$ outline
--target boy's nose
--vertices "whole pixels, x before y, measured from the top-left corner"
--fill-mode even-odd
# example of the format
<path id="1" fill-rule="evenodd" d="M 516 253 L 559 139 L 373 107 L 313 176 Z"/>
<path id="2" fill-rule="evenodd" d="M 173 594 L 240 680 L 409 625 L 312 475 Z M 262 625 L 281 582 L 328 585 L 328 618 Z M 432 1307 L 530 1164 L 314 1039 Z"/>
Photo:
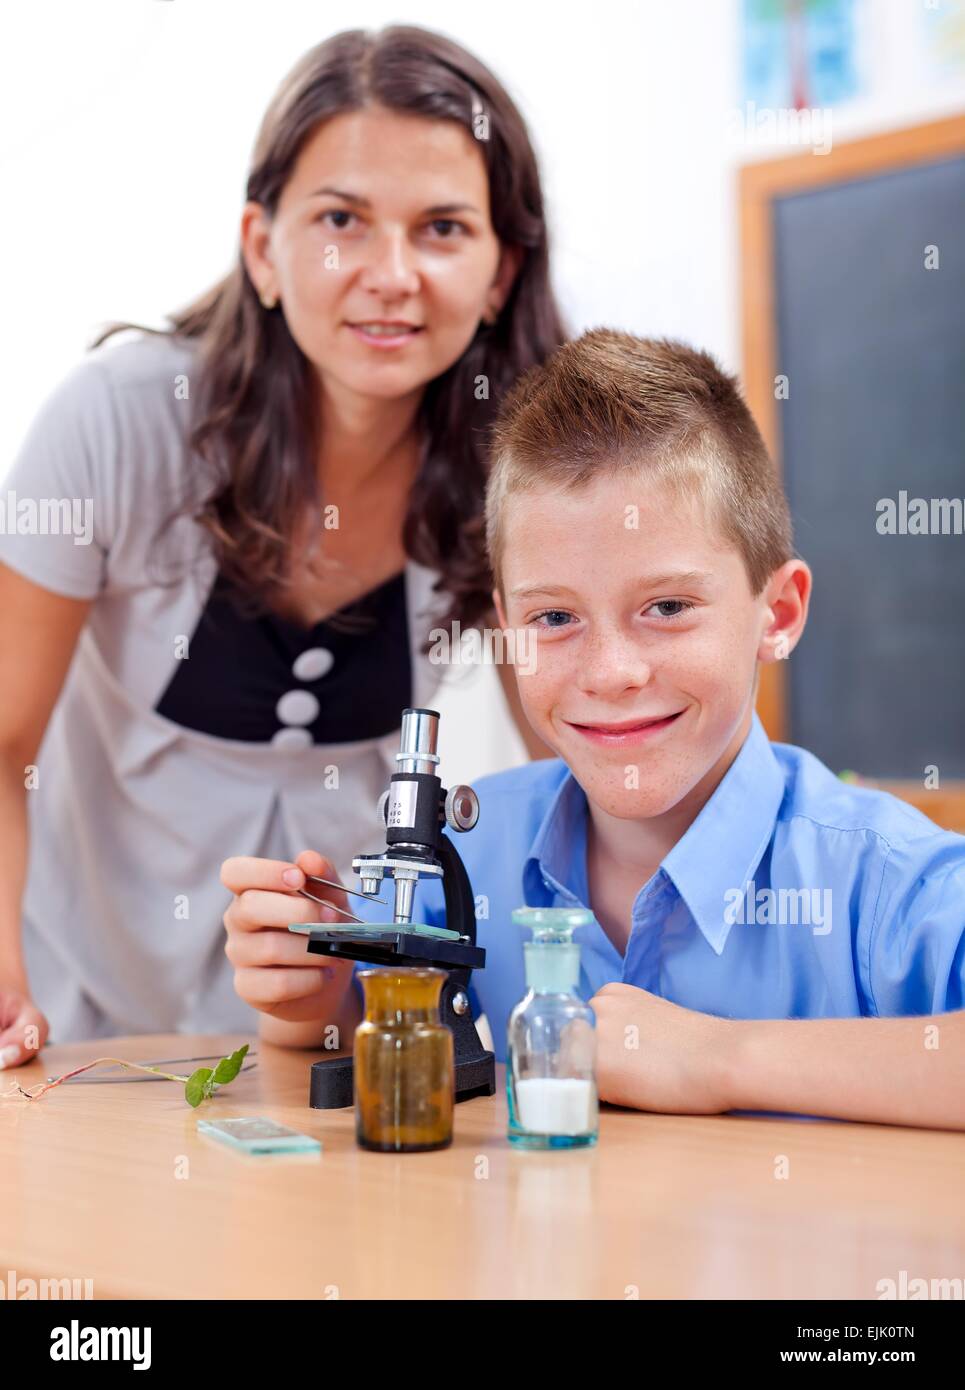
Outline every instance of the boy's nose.
<path id="1" fill-rule="evenodd" d="M 652 674 L 651 665 L 633 646 L 620 643 L 589 654 L 578 678 L 578 683 L 582 691 L 588 695 L 613 697 L 648 684 Z"/>

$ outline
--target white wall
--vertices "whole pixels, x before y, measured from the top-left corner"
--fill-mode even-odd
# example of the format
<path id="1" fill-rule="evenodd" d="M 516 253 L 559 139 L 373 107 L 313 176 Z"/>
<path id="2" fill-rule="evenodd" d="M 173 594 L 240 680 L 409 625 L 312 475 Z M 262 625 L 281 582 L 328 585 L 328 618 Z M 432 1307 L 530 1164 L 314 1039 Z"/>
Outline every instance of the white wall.
<path id="1" fill-rule="evenodd" d="M 332 31 L 403 21 L 440 29 L 472 48 L 500 74 L 530 122 L 542 164 L 552 223 L 557 289 L 573 330 L 604 323 L 643 333 L 684 337 L 716 352 L 732 370 L 740 363 L 733 169 L 743 159 L 773 152 L 735 138 L 731 116 L 741 104 L 739 0 L 595 0 L 594 4 L 507 0 L 457 6 L 450 0 L 413 0 L 403 5 L 361 0 L 344 9 L 298 0 L 40 0 L 0 11 L 0 181 L 3 203 L 5 333 L 0 338 L 4 409 L 0 414 L 0 478 L 40 401 L 81 354 L 98 325 L 115 317 L 157 324 L 221 275 L 233 261 L 248 155 L 262 111 L 282 75 L 301 53 Z M 835 140 L 965 108 L 960 78 L 934 79 L 920 43 L 922 0 L 865 0 L 859 7 L 866 94 L 834 115 Z M 485 667 L 443 697 L 446 766 L 452 779 L 467 779 L 522 758 L 522 746 L 507 722 L 494 669 Z"/>

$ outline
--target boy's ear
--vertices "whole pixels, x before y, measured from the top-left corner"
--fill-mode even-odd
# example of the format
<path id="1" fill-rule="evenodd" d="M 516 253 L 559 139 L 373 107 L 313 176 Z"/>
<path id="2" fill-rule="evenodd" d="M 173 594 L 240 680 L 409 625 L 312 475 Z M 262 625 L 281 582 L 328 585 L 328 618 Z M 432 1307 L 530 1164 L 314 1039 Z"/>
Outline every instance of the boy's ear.
<path id="1" fill-rule="evenodd" d="M 767 623 L 761 637 L 758 653 L 758 660 L 769 663 L 787 658 L 800 639 L 806 623 L 812 582 L 811 571 L 804 561 L 794 559 L 787 562 L 774 573 L 768 583 L 765 596 L 767 616 Z"/>
<path id="2" fill-rule="evenodd" d="M 509 627 L 505 614 L 500 593 L 498 588 L 494 588 L 492 592 L 493 602 L 500 626 L 505 628 Z"/>

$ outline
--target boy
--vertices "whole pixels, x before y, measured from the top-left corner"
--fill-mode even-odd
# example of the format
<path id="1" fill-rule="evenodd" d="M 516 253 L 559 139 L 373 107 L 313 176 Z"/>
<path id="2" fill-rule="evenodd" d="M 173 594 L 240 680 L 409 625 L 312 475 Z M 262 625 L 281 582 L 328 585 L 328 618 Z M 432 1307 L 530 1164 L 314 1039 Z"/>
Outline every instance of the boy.
<path id="1" fill-rule="evenodd" d="M 598 1016 L 600 1098 L 649 1110 L 712 1114 L 727 1109 L 792 1111 L 851 1119 L 965 1129 L 965 841 L 888 794 L 846 786 L 808 752 L 770 743 L 753 709 L 759 664 L 788 656 L 805 626 L 812 576 L 793 552 L 789 514 L 780 481 L 735 383 L 706 355 L 681 346 L 598 329 L 565 346 L 518 385 L 499 416 L 487 502 L 487 533 L 500 623 L 538 636 L 536 662 L 517 669 L 519 698 L 534 732 L 560 756 L 480 780 L 481 821 L 458 842 L 480 905 L 477 940 L 487 949 L 487 967 L 474 975 L 474 1009 L 488 1015 L 498 1060 L 504 1060 L 507 1016 L 524 991 L 522 940 L 509 915 L 518 905 L 589 905 L 597 922 L 582 932 L 582 990 Z M 229 859 L 221 876 L 234 891 L 269 889 L 234 901 L 225 918 L 238 991 L 273 1017 L 263 1030 L 269 1040 L 318 1047 L 325 1019 L 352 1026 L 359 1008 L 346 965 L 306 971 L 304 953 L 253 938 L 264 927 L 315 916 L 278 893 L 286 865 Z M 437 885 L 420 885 L 413 918 L 433 924 L 445 918 Z M 303 871 L 334 876 L 328 862 L 309 851 L 297 860 Z"/>

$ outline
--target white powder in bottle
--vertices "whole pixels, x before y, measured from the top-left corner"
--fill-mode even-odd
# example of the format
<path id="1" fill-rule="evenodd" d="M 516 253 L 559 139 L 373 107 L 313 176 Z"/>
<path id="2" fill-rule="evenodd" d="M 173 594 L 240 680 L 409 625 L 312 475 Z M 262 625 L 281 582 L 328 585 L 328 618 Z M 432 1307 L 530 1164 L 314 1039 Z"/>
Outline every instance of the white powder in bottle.
<path id="1" fill-rule="evenodd" d="M 522 1128 L 538 1134 L 578 1135 L 590 1131 L 593 1123 L 592 1116 L 593 1082 L 587 1079 L 573 1078 L 531 1078 L 516 1081 L 515 1088 L 519 1122 Z"/>

